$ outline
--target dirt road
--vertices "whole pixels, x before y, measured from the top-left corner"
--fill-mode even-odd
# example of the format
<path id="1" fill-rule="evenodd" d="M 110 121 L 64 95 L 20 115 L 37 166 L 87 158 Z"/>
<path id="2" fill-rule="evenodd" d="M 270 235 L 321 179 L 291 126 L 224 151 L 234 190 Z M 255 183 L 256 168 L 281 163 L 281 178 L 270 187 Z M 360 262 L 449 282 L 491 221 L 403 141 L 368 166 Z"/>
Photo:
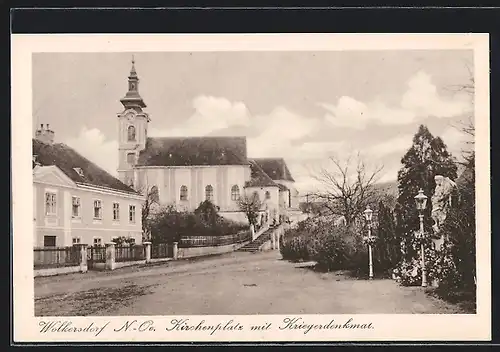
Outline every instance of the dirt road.
<path id="1" fill-rule="evenodd" d="M 317 273 L 305 264 L 295 264 L 281 260 L 281 255 L 275 251 L 252 254 L 239 252 L 191 261 L 179 261 L 150 266 L 124 268 L 109 272 L 93 272 L 35 279 L 35 315 L 41 316 L 114 315 L 147 315 L 208 314 L 212 315 L 267 314 L 339 314 L 462 313 L 458 307 L 428 296 L 420 287 L 401 287 L 391 280 L 358 280 L 336 273 Z"/>

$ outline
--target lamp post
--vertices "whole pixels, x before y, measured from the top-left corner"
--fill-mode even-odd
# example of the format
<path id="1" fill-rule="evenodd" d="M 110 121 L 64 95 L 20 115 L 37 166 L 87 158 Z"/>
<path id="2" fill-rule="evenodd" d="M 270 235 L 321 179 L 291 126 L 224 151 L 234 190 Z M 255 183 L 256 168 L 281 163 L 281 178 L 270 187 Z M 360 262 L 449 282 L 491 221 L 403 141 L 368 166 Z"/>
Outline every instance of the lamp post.
<path id="1" fill-rule="evenodd" d="M 369 252 L 369 279 L 372 280 L 373 278 L 373 269 L 372 248 L 372 243 L 373 239 L 371 233 L 371 223 L 373 212 L 368 205 L 366 209 L 364 212 L 365 218 L 367 222 L 368 228 L 368 235 L 367 240 Z"/>
<path id="2" fill-rule="evenodd" d="M 421 244 L 421 255 L 422 277 L 422 282 L 421 287 L 427 287 L 427 281 L 425 264 L 424 239 L 424 226 L 423 221 L 424 215 L 423 213 L 426 208 L 427 201 L 427 197 L 421 188 L 418 193 L 415 197 L 416 206 L 419 213 L 420 229 L 419 236 Z"/>

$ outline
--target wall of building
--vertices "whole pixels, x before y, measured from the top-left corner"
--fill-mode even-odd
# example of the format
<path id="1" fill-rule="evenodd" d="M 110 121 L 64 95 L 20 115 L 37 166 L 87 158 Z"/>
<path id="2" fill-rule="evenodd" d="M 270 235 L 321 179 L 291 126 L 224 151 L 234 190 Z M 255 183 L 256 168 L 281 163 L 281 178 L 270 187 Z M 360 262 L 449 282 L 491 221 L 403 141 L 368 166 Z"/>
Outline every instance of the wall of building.
<path id="1" fill-rule="evenodd" d="M 258 193 L 260 201 L 263 203 L 262 210 L 269 210 L 269 216 L 271 217 L 270 221 L 273 221 L 272 217 L 274 216 L 277 222 L 279 219 L 279 188 L 274 186 L 272 187 L 248 187 L 245 189 L 247 194 L 250 195 L 254 192 Z M 266 192 L 270 192 L 269 193 L 271 197 L 268 199 L 266 199 Z"/>
<path id="2" fill-rule="evenodd" d="M 35 217 L 36 233 L 34 241 L 35 246 L 44 246 L 44 236 L 56 236 L 56 246 L 71 246 L 73 237 L 79 237 L 81 243 L 93 244 L 93 237 L 100 237 L 103 243 L 108 242 L 114 237 L 122 236 L 135 238 L 137 244 L 142 242 L 142 230 L 141 215 L 142 199 L 133 196 L 97 190 L 54 186 L 41 183 L 34 183 L 34 190 L 36 202 L 35 209 Z M 50 216 L 45 214 L 45 192 L 54 192 L 56 196 L 56 215 Z M 72 196 L 80 197 L 80 217 L 72 217 Z M 94 201 L 97 199 L 101 200 L 102 212 L 102 220 L 94 219 Z M 120 216 L 118 221 L 113 220 L 113 203 L 118 203 Z M 135 205 L 135 223 L 129 222 L 129 205 Z"/>
<path id="3" fill-rule="evenodd" d="M 289 207 L 293 208 L 297 208 L 299 207 L 300 199 L 300 195 L 299 195 L 297 190 L 295 187 L 295 183 L 291 181 L 285 180 L 275 180 L 275 182 L 283 185 L 287 187 L 290 191 L 290 197 L 291 203 Z M 288 200 L 287 202 L 287 207 L 288 205 Z M 285 196 L 288 197 L 288 194 Z"/>
<path id="4" fill-rule="evenodd" d="M 174 204 L 178 208 L 191 211 L 197 208 L 201 202 L 205 201 L 205 187 L 210 184 L 213 188 L 213 203 L 220 207 L 220 212 L 231 212 L 238 211 L 238 206 L 236 202 L 231 199 L 231 189 L 233 185 L 237 185 L 240 190 L 240 194 L 243 194 L 245 181 L 249 180 L 250 174 L 250 167 L 246 165 L 236 165 L 234 166 L 197 166 L 175 167 L 159 167 L 139 168 L 135 170 L 137 183 L 137 187 L 148 187 L 157 186 L 158 188 L 160 202 L 163 204 Z M 183 185 L 188 188 L 188 198 L 185 202 L 180 200 L 180 190 Z"/>

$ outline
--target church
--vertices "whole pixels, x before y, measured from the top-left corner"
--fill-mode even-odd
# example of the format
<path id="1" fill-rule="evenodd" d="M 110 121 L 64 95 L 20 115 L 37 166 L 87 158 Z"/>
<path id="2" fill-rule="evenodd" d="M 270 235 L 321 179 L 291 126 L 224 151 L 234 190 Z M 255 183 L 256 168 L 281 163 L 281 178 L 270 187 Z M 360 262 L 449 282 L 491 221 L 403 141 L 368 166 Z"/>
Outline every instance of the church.
<path id="1" fill-rule="evenodd" d="M 119 138 L 119 160 L 117 173 L 120 180 L 140 192 L 154 192 L 162 205 L 173 205 L 177 210 L 194 211 L 202 201 L 209 200 L 219 208 L 219 215 L 235 221 L 246 221 L 245 214 L 238 208 L 238 200 L 242 194 L 257 194 L 262 204 L 261 213 L 268 215 L 271 221 L 290 219 L 296 214 L 300 214 L 299 207 L 299 194 L 294 186 L 295 182 L 283 158 L 248 158 L 247 153 L 247 144 L 246 137 L 237 136 L 229 137 L 148 137 L 148 126 L 151 120 L 146 110 L 146 105 L 139 93 L 139 79 L 132 59 L 132 67 L 128 79 L 128 91 L 120 101 L 124 110 L 118 114 Z"/>

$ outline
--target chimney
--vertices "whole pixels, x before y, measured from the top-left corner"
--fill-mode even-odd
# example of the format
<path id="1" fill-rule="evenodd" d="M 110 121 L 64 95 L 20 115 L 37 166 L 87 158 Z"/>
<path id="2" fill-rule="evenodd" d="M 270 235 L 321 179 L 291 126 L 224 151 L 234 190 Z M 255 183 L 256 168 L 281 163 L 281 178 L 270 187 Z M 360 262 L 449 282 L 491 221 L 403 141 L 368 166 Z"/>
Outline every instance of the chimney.
<path id="1" fill-rule="evenodd" d="M 49 144 L 53 144 L 55 135 L 54 131 L 50 130 L 49 128 L 49 124 L 47 124 L 45 130 L 44 128 L 44 124 L 40 124 L 40 129 L 38 129 L 35 134 L 36 139 L 44 143 Z"/>

